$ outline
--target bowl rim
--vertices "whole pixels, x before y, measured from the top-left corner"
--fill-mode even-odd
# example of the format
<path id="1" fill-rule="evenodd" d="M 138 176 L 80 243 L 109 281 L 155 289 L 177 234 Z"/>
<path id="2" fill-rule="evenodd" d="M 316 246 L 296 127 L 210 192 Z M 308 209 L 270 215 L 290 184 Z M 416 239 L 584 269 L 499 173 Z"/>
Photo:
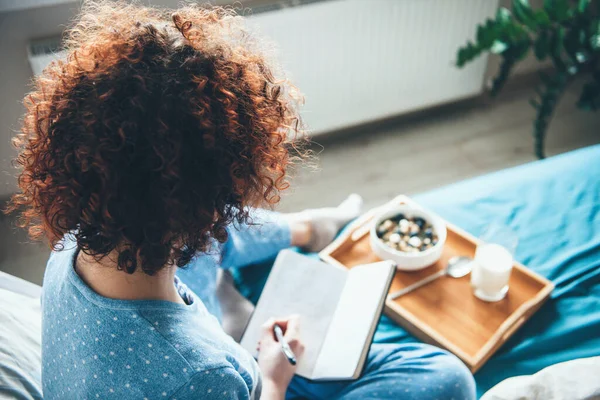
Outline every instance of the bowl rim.
<path id="1" fill-rule="evenodd" d="M 386 208 L 375 216 L 371 225 L 370 234 L 373 240 L 380 246 L 391 253 L 403 257 L 414 258 L 425 257 L 438 251 L 445 243 L 447 236 L 447 227 L 445 221 L 440 217 L 424 209 L 411 206 L 406 204 L 402 204 Z M 443 235 L 438 232 L 438 238 L 444 240 L 439 240 L 434 246 L 427 250 L 411 253 L 400 251 L 392 248 L 386 244 L 377 236 L 376 227 L 381 223 L 382 219 L 386 218 L 402 212 L 405 210 L 413 210 L 425 214 L 434 226 L 443 226 Z"/>

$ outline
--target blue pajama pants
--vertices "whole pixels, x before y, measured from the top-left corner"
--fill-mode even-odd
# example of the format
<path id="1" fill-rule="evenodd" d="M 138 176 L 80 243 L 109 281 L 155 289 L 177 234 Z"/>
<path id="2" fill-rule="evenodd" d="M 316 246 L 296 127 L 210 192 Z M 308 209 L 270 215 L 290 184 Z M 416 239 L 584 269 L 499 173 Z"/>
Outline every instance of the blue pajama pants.
<path id="1" fill-rule="evenodd" d="M 457 358 L 438 348 L 424 344 L 381 344 L 373 343 L 363 373 L 359 379 L 351 381 L 325 382 L 315 382 L 299 377 L 294 378 L 288 389 L 286 399 L 317 399 L 330 400 L 334 399 L 361 400 L 373 399 L 466 400 L 476 399 L 474 379 L 467 367 Z"/>

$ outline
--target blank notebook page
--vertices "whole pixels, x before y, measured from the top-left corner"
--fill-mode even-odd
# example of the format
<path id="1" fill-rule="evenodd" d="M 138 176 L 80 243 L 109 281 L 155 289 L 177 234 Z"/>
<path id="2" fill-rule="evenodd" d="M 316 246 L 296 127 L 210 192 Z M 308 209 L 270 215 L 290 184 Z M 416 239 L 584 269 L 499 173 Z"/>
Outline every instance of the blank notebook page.
<path id="1" fill-rule="evenodd" d="M 299 360 L 297 373 L 302 376 L 311 377 L 325 338 L 347 278 L 348 272 L 343 268 L 326 264 L 318 260 L 311 259 L 289 250 L 280 251 L 245 333 L 240 344 L 256 357 L 256 346 L 260 338 L 262 324 L 272 317 L 279 318 L 286 317 L 292 314 L 300 314 L 300 335 L 305 347 L 305 353 Z"/>
<path id="2" fill-rule="evenodd" d="M 382 293 L 386 293 L 389 283 L 390 265 L 383 263 L 359 266 L 351 269 L 329 329 L 313 374 L 313 379 L 349 379 L 354 375 L 366 345 L 370 344 L 367 340 L 374 324 L 378 322 L 380 309 L 379 305 L 383 300 Z"/>

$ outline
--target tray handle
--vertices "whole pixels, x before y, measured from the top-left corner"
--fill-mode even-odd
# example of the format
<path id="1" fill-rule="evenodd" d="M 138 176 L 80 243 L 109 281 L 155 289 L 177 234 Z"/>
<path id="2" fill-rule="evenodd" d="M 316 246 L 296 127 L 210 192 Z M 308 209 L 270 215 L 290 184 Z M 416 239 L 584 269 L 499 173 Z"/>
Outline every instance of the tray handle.
<path id="1" fill-rule="evenodd" d="M 514 312 L 512 316 L 502 323 L 498 329 L 488 342 L 479 352 L 479 354 L 486 354 L 494 347 L 499 343 L 503 343 L 526 322 L 538 303 L 537 297 L 524 303 Z"/>
<path id="2" fill-rule="evenodd" d="M 512 334 L 522 326 L 527 319 L 527 316 L 523 316 L 517 320 L 513 325 L 509 327 L 507 331 L 503 334 L 502 339 L 503 342 L 507 340 Z"/>

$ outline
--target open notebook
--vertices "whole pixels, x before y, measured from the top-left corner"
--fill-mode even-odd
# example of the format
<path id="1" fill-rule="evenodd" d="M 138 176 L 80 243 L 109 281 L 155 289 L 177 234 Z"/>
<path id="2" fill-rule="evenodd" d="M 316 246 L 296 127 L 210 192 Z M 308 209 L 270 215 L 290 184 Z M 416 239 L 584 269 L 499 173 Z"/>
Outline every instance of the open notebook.
<path id="1" fill-rule="evenodd" d="M 362 371 L 370 346 L 395 270 L 395 265 L 389 261 L 359 266 L 349 269 L 332 265 L 302 255 L 290 250 L 284 250 L 279 253 L 254 312 L 249 322 L 241 341 L 241 345 L 255 356 L 262 324 L 272 317 L 278 318 L 294 314 L 300 315 L 300 335 L 305 347 L 305 353 L 299 360 L 297 374 L 311 380 L 341 380 L 358 378 Z"/>

